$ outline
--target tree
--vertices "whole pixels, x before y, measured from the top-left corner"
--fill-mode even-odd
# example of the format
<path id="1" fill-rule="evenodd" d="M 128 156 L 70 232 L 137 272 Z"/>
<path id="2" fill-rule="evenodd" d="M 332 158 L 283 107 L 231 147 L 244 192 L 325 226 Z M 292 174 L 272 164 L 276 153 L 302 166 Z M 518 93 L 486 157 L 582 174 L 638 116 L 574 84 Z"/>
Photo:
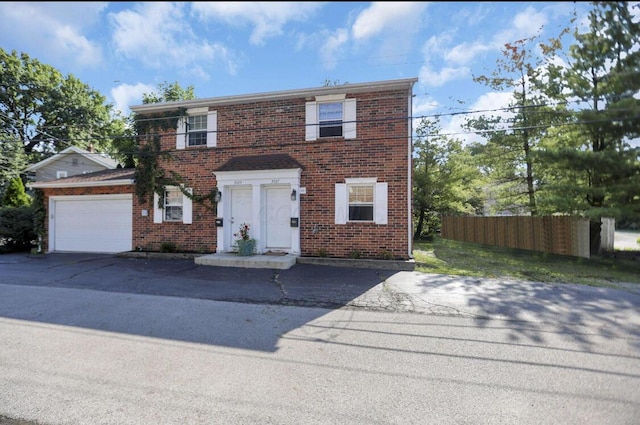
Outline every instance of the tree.
<path id="1" fill-rule="evenodd" d="M 193 86 L 188 86 L 184 89 L 178 82 L 171 83 L 165 82 L 158 84 L 156 92 L 144 93 L 142 100 L 143 104 L 159 103 L 176 101 L 197 99 L 194 88 Z"/>
<path id="2" fill-rule="evenodd" d="M 0 48 L 0 121 L 3 131 L 2 138 L 22 141 L 24 151 L 29 157 L 30 162 L 37 162 L 72 145 L 87 149 L 91 145 L 97 150 L 109 153 L 113 151 L 111 138 L 121 136 L 122 119 L 114 114 L 112 105 L 105 103 L 107 99 L 72 75 L 63 76 L 57 69 L 31 58 L 27 54 L 14 52 L 8 53 Z"/>
<path id="3" fill-rule="evenodd" d="M 415 221 L 414 232 L 414 239 L 418 239 L 422 236 L 435 233 L 439 227 L 442 214 L 465 213 L 478 214 L 482 211 L 481 176 L 479 171 L 474 165 L 469 150 L 464 148 L 459 140 L 451 139 L 441 135 L 439 119 L 431 119 L 423 118 L 416 131 L 413 177 L 414 181 L 413 196 L 414 217 Z"/>
<path id="4" fill-rule="evenodd" d="M 0 129 L 0 193 L 2 192 L 2 188 L 12 179 L 20 176 L 20 173 L 24 170 L 27 165 L 27 159 L 21 140 L 11 139 L 11 136 L 5 133 L 3 129 Z"/>
<path id="5" fill-rule="evenodd" d="M 600 218 L 606 216 L 636 221 L 640 221 L 640 149 L 631 145 L 630 140 L 640 137 L 640 27 L 640 22 L 631 12 L 631 4 L 627 2 L 592 2 L 593 8 L 588 16 L 588 30 L 582 33 L 578 28 L 574 31 L 575 43 L 569 47 L 569 64 L 549 67 L 549 78 L 546 88 L 548 94 L 561 101 L 573 104 L 573 126 L 574 139 L 565 144 L 557 143 L 553 149 L 545 150 L 545 160 L 556 164 L 558 170 L 564 169 L 569 177 L 560 180 L 565 183 L 571 178 L 576 179 L 572 192 L 585 206 L 584 214 L 592 218 L 592 252 L 599 248 Z"/>
<path id="6" fill-rule="evenodd" d="M 25 191 L 25 187 L 22 181 L 19 177 L 15 177 L 10 180 L 8 185 L 4 193 L 2 200 L 2 206 L 7 207 L 18 207 L 29 206 L 31 203 L 31 199 Z"/>
<path id="7" fill-rule="evenodd" d="M 483 75 L 474 77 L 474 81 L 485 84 L 495 90 L 512 92 L 512 101 L 501 116 L 484 116 L 467 120 L 465 127 L 488 139 L 486 144 L 479 144 L 473 147 L 495 189 L 496 210 L 508 210 L 515 214 L 524 211 L 537 216 L 540 210 L 535 195 L 541 186 L 542 176 L 539 172 L 537 155 L 538 145 L 545 134 L 546 128 L 553 122 L 565 115 L 559 112 L 560 107 L 552 108 L 548 106 L 548 100 L 536 89 L 535 82 L 540 78 L 544 57 L 538 57 L 534 53 L 537 37 L 532 37 L 505 44 L 495 69 L 490 76 Z M 548 55 L 554 51 L 550 48 L 544 51 Z"/>

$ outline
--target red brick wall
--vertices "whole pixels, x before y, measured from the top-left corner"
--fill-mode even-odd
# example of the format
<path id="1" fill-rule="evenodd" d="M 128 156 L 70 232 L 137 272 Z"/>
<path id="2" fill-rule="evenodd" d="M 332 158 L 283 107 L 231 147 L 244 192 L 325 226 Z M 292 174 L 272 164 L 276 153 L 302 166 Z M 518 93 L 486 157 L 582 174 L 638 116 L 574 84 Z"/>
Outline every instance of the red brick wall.
<path id="1" fill-rule="evenodd" d="M 216 183 L 213 171 L 232 157 L 276 153 L 286 153 L 302 164 L 301 187 L 306 187 L 306 194 L 300 196 L 300 209 L 301 255 L 306 256 L 317 256 L 321 251 L 332 257 L 350 257 L 353 250 L 358 250 L 363 258 L 380 258 L 390 256 L 397 259 L 408 259 L 409 214 L 407 210 L 408 200 L 408 105 L 410 93 L 403 91 L 391 91 L 348 96 L 357 98 L 357 140 L 346 140 L 341 137 L 305 141 L 305 98 L 217 107 L 218 119 L 217 148 L 188 147 L 184 150 L 175 150 L 175 134 L 169 134 L 161 140 L 162 149 L 171 151 L 174 159 L 164 162 L 165 169 L 175 171 L 185 178 L 187 187 L 192 187 L 196 194 L 207 194 Z M 134 247 L 157 250 L 163 241 L 173 241 L 183 250 L 215 252 L 216 232 L 214 213 L 198 203 L 193 203 L 193 224 L 171 223 L 153 224 L 153 206 L 134 201 Z M 360 223 L 334 224 L 335 183 L 344 183 L 344 178 L 376 177 L 379 182 L 388 182 L 388 224 Z M 142 217 L 141 209 L 148 209 L 148 217 Z"/>

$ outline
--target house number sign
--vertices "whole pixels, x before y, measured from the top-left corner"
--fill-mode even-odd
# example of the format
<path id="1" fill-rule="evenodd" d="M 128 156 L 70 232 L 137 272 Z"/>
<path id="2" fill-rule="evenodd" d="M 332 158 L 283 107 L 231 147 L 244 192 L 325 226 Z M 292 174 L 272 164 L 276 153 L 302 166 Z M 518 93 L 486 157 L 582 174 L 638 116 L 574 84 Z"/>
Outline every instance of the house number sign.
<path id="1" fill-rule="evenodd" d="M 236 185 L 240 185 L 244 182 L 241 180 L 237 180 L 233 182 L 235 183 L 234 184 Z"/>

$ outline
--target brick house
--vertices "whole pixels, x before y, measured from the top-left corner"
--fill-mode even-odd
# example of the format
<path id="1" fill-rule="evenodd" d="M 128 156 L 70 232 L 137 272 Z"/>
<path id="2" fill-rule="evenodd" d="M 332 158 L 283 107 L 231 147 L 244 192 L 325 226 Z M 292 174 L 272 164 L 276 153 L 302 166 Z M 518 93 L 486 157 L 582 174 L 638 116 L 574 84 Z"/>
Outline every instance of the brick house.
<path id="1" fill-rule="evenodd" d="M 312 256 L 409 259 L 412 248 L 411 180 L 412 168 L 412 90 L 417 78 L 395 80 L 141 105 L 130 107 L 138 119 L 152 120 L 162 116 L 176 116 L 177 125 L 161 133 L 159 149 L 170 153 L 171 159 L 159 158 L 159 166 L 165 175 L 180 176 L 181 187 L 167 185 L 163 196 L 154 195 L 153 201 L 137 198 L 131 170 L 112 170 L 99 176 L 82 176 L 34 185 L 44 191 L 50 211 L 49 228 L 60 234 L 58 220 L 77 221 L 72 213 L 65 217 L 52 213 L 68 200 L 81 201 L 85 196 L 89 203 L 108 198 L 122 202 L 123 215 L 131 213 L 131 221 L 126 223 L 131 249 L 158 251 L 163 243 L 174 243 L 181 252 L 233 252 L 239 228 L 244 222 L 250 226 L 250 236 L 257 239 L 257 253 L 277 252 L 303 256 Z M 50 234 L 48 240 L 50 251 L 60 250 L 60 243 Z M 217 195 L 214 203 L 199 202 L 207 194 Z M 98 216 L 110 210 L 90 208 Z"/>

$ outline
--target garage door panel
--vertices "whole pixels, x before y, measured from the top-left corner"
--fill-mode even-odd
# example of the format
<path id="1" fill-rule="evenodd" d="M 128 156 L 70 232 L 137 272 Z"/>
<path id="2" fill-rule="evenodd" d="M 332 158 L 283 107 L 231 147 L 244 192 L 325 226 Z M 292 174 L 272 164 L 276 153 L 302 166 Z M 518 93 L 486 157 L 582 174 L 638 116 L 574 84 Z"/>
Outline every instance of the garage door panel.
<path id="1" fill-rule="evenodd" d="M 58 251 L 85 252 L 97 252 L 112 253 L 132 250 L 132 200 L 130 196 L 125 198 L 106 195 L 102 196 L 72 197 L 68 199 L 60 198 L 55 201 L 53 222 L 54 228 L 54 237 L 53 250 Z"/>

